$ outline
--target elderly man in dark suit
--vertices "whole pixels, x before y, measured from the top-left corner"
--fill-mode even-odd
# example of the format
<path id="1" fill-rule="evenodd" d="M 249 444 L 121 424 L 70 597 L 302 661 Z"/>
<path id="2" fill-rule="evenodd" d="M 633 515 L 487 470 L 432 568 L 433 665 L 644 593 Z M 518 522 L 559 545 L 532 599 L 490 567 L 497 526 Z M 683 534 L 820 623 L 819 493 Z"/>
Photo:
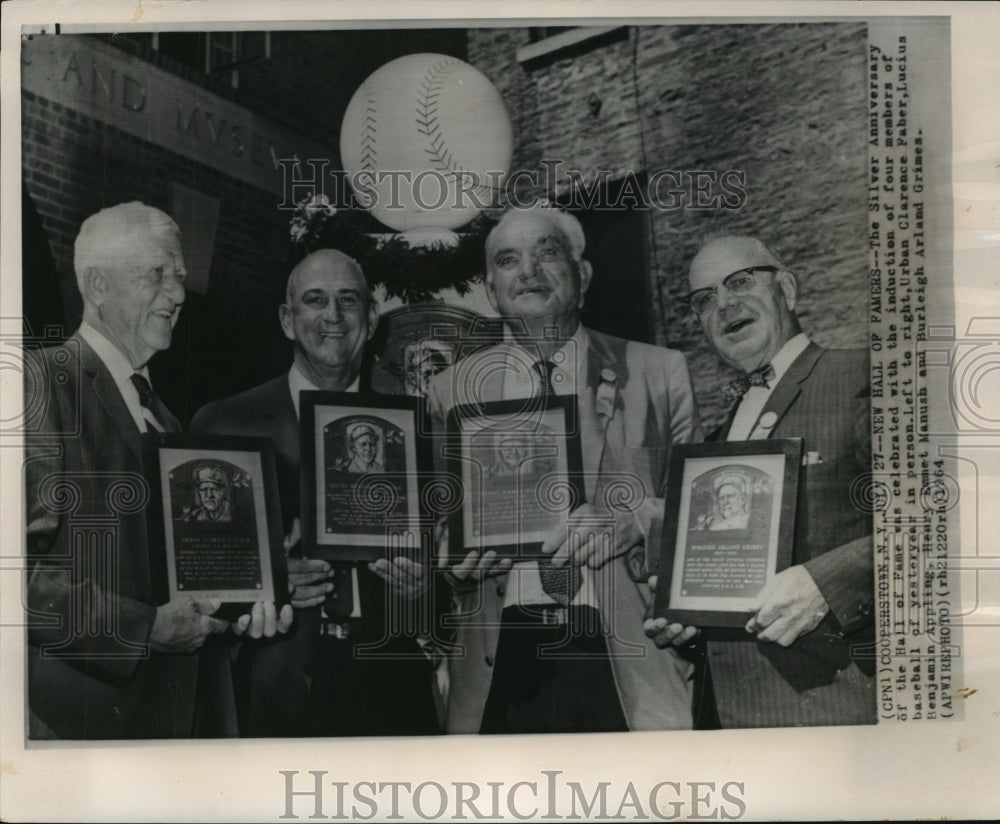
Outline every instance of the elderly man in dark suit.
<path id="1" fill-rule="evenodd" d="M 647 552 L 658 552 L 666 453 L 671 444 L 701 439 L 701 433 L 686 362 L 679 352 L 608 336 L 582 326 L 580 312 L 593 272 L 584 255 L 585 236 L 577 219 L 558 209 L 536 208 L 507 212 L 486 242 L 487 294 L 505 323 L 505 341 L 470 355 L 431 379 L 428 400 L 439 422 L 453 405 L 556 395 L 577 395 L 586 501 L 543 547 L 552 560 L 515 564 L 470 546 L 463 561 L 449 569 L 460 619 L 451 666 L 447 712 L 449 732 L 561 732 L 691 728 L 688 662 L 659 654 L 642 629 L 651 594 L 645 580 Z M 606 498 L 609 485 L 622 481 L 638 486 L 632 508 L 615 511 Z"/>
<path id="2" fill-rule="evenodd" d="M 289 372 L 238 395 L 207 405 L 193 417 L 193 433 L 266 436 L 275 444 L 280 498 L 289 551 L 289 577 L 297 621 L 288 636 L 243 645 L 237 669 L 237 698 L 242 736 L 280 736 L 430 734 L 438 731 L 431 662 L 423 657 L 414 636 L 386 634 L 388 600 L 422 597 L 427 585 L 423 567 L 405 558 L 381 559 L 364 567 L 299 557 L 300 468 L 299 395 L 303 390 L 359 391 L 363 348 L 375 333 L 379 312 L 359 264 L 342 252 L 326 249 L 312 253 L 291 271 L 279 317 L 285 336 L 294 343 L 294 360 Z M 358 644 L 381 645 L 379 659 L 358 657 L 355 653 Z"/>
<path id="3" fill-rule="evenodd" d="M 870 471 L 870 415 L 869 360 L 866 350 L 825 350 L 804 335 L 795 313 L 800 284 L 772 250 L 753 237 L 719 237 L 706 243 L 691 262 L 689 304 L 700 319 L 704 334 L 722 361 L 743 373 L 726 391 L 737 400 L 727 422 L 712 438 L 729 441 L 793 437 L 805 440 L 792 565 L 772 578 L 755 600 L 747 630 L 755 640 L 707 642 L 707 676 L 698 692 L 696 711 L 701 726 L 743 727 L 874 723 L 876 714 L 872 659 L 865 657 L 865 647 L 873 642 L 873 559 L 871 515 L 853 504 L 850 491 L 855 480 Z M 698 631 L 657 619 L 646 622 L 647 631 L 660 645 L 688 645 Z"/>
<path id="4" fill-rule="evenodd" d="M 26 438 L 28 605 L 31 610 L 28 653 L 29 736 L 78 739 L 183 737 L 193 735 L 199 657 L 194 654 L 210 634 L 225 631 L 229 624 L 212 617 L 219 603 L 184 596 L 158 606 L 153 600 L 148 551 L 140 434 L 148 430 L 179 431 L 179 424 L 150 387 L 147 363 L 155 353 L 168 348 L 184 297 L 185 267 L 177 224 L 161 211 L 135 202 L 104 209 L 83 222 L 75 244 L 75 269 L 85 308 L 80 329 L 63 345 L 42 350 L 42 361 L 25 374 L 41 376 L 39 382 L 27 381 L 26 409 L 42 409 L 40 427 Z"/>

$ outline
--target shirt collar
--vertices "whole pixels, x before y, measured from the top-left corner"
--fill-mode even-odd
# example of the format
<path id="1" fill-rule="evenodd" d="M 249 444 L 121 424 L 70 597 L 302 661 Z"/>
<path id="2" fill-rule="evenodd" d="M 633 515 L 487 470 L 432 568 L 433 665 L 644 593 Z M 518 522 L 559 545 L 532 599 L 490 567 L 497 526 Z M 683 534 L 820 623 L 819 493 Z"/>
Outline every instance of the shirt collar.
<path id="1" fill-rule="evenodd" d="M 317 386 L 306 377 L 294 362 L 289 370 L 288 379 L 289 387 L 297 419 L 300 417 L 300 392 L 305 391 L 317 391 L 321 388 Z M 360 380 L 360 376 L 358 376 L 346 391 L 353 393 L 358 392 Z"/>
<path id="2" fill-rule="evenodd" d="M 799 333 L 788 340 L 771 361 L 770 364 L 774 370 L 775 376 L 773 382 L 774 386 L 781 379 L 791 365 L 809 345 L 809 338 L 803 333 Z"/>
<path id="3" fill-rule="evenodd" d="M 552 353 L 549 358 L 555 365 L 553 372 L 553 385 L 558 395 L 575 394 L 581 369 L 586 362 L 587 352 L 589 345 L 589 337 L 583 324 L 579 323 L 573 335 L 561 346 Z M 532 363 L 537 361 L 539 353 L 524 346 L 517 341 L 506 325 L 504 329 L 504 342 L 525 352 Z M 554 380 L 557 374 L 561 375 L 561 380 Z"/>
<path id="4" fill-rule="evenodd" d="M 139 369 L 135 369 L 126 355 L 101 332 L 85 321 L 79 326 L 79 333 L 82 339 L 88 343 L 119 385 L 131 384 L 131 376 L 137 373 L 149 380 L 148 369 L 145 365 Z"/>

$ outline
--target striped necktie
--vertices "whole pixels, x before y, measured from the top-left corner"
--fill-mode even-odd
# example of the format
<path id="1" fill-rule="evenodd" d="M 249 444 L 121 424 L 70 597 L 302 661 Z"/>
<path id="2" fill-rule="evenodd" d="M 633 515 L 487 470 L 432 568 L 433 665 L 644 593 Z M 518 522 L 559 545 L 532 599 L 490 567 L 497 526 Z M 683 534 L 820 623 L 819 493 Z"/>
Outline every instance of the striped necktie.
<path id="1" fill-rule="evenodd" d="M 563 607 L 567 607 L 582 587 L 582 574 L 580 568 L 569 562 L 558 568 L 552 566 L 550 556 L 543 556 L 538 560 L 538 571 L 542 587 L 546 594 Z M 545 360 L 538 360 L 531 365 L 539 377 L 539 386 L 537 397 L 547 399 L 556 395 L 552 380 L 552 373 L 555 367 L 553 362 Z"/>
<path id="2" fill-rule="evenodd" d="M 543 398 L 548 398 L 556 395 L 552 381 L 552 374 L 556 364 L 551 361 L 541 359 L 532 363 L 532 367 L 539 377 L 539 387 L 537 392 L 537 396 Z"/>

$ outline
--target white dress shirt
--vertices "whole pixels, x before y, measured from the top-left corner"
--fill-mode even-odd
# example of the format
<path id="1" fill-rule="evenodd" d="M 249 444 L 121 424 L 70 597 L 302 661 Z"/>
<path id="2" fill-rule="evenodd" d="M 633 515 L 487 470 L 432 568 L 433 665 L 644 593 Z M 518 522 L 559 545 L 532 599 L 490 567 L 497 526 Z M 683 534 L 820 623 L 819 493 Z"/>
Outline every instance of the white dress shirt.
<path id="1" fill-rule="evenodd" d="M 770 364 L 774 371 L 774 376 L 769 382 L 769 387 L 750 386 L 740 402 L 733 420 L 727 439 L 731 441 L 741 441 L 766 438 L 770 432 L 757 424 L 763 410 L 774 389 L 795 359 L 808 347 L 810 341 L 804 333 L 799 333 L 787 341 L 771 361 Z"/>
<path id="2" fill-rule="evenodd" d="M 551 374 L 551 384 L 556 395 L 576 395 L 580 375 L 586 365 L 590 339 L 581 323 L 568 341 L 548 358 L 554 365 Z M 525 369 L 525 365 L 537 362 L 540 353 L 520 346 L 505 328 L 505 342 L 517 348 L 508 355 L 504 370 L 502 400 L 531 398 L 540 393 L 540 375 L 532 368 Z M 504 606 L 560 606 L 542 587 L 537 562 L 519 562 L 513 567 L 506 591 Z M 587 567 L 582 567 L 582 587 L 571 603 L 575 605 L 587 605 L 596 607 L 597 602 L 592 578 Z"/>
<path id="3" fill-rule="evenodd" d="M 296 418 L 300 420 L 300 391 L 315 391 L 320 389 L 305 376 L 294 362 L 289 371 L 288 378 L 289 387 L 295 411 Z M 361 617 L 360 594 L 357 567 L 352 565 L 352 582 L 353 604 L 350 617 L 354 618 Z M 360 379 L 358 376 L 346 391 L 354 393 L 358 392 Z"/>
<path id="4" fill-rule="evenodd" d="M 91 325 L 84 321 L 78 330 L 81 337 L 95 352 L 113 378 L 128 409 L 140 432 L 145 433 L 147 429 L 147 420 L 157 429 L 163 431 L 162 426 L 151 413 L 148 420 L 141 404 L 138 391 L 131 380 L 132 375 L 137 373 L 143 376 L 150 383 L 148 369 L 145 365 L 140 369 L 134 369 L 127 356 L 123 353 L 106 337 Z"/>

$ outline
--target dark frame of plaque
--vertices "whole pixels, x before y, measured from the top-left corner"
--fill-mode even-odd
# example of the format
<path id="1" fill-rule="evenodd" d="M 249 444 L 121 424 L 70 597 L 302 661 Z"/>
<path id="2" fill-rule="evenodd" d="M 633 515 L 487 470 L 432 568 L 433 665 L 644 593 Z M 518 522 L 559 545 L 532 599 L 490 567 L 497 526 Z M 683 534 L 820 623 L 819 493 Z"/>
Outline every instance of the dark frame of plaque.
<path id="1" fill-rule="evenodd" d="M 540 557 L 544 538 L 564 521 L 565 515 L 585 501 L 576 395 L 459 405 L 448 414 L 446 451 L 449 475 L 460 480 L 464 492 L 462 504 L 451 513 L 449 524 L 449 557 L 457 563 L 471 550 L 495 551 L 499 557 L 525 560 Z"/>
<path id="2" fill-rule="evenodd" d="M 337 561 L 371 561 L 385 556 L 387 545 L 396 543 L 389 533 L 419 536 L 431 458 L 429 438 L 418 438 L 421 397 L 322 391 L 300 392 L 302 520 L 302 551 L 306 557 Z M 418 540 L 413 555 L 422 553 Z"/>
<path id="3" fill-rule="evenodd" d="M 733 629 L 742 629 L 753 615 L 747 606 L 771 577 L 791 565 L 803 440 L 796 438 L 674 445 L 670 451 L 666 489 L 665 512 L 654 614 L 673 623 L 704 628 L 727 637 L 753 639 L 748 633 L 732 634 Z"/>
<path id="4" fill-rule="evenodd" d="M 274 601 L 278 609 L 289 600 L 283 533 L 273 444 L 267 438 L 237 436 L 210 436 L 190 437 L 169 433 L 147 433 L 142 436 L 146 471 L 151 494 L 147 517 L 151 551 L 151 575 L 156 603 L 164 603 L 179 595 L 217 599 L 223 602 L 214 616 L 231 621 L 248 612 L 256 601 Z M 229 567 L 223 574 L 218 567 Z"/>

